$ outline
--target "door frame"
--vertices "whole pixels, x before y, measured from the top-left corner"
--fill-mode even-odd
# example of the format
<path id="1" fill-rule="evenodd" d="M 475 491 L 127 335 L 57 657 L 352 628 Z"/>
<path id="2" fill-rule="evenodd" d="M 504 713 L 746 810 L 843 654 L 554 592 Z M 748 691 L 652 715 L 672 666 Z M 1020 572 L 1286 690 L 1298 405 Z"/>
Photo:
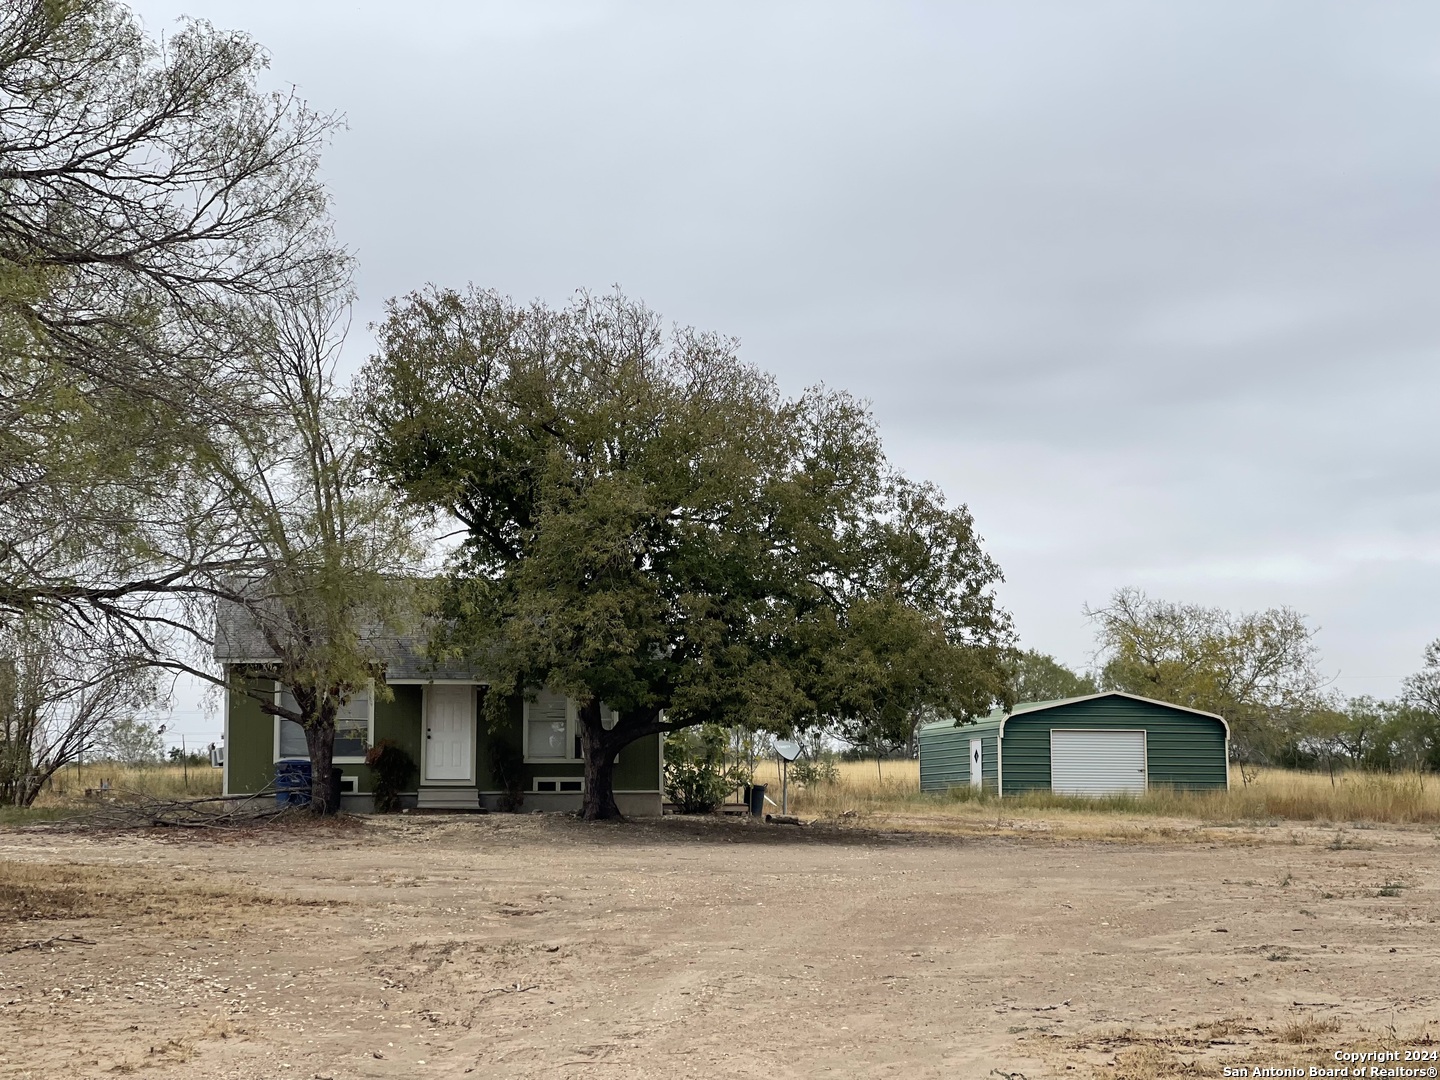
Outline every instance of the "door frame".
<path id="1" fill-rule="evenodd" d="M 478 752 L 477 707 L 479 683 L 442 682 L 425 683 L 422 692 L 421 734 L 422 738 L 419 787 L 478 787 L 478 781 L 475 775 Z M 449 687 L 460 685 L 469 688 L 469 718 L 471 738 L 471 747 L 468 777 L 463 779 L 429 779 L 428 774 L 428 750 L 430 741 L 428 736 L 429 713 L 432 687 L 441 685 Z"/>

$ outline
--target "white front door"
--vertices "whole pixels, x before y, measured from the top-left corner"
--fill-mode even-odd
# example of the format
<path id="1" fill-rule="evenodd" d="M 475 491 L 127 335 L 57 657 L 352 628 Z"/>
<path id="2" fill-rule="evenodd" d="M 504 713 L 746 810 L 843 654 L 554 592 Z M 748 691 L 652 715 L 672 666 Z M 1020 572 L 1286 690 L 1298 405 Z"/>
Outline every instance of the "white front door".
<path id="1" fill-rule="evenodd" d="M 982 786 L 982 739 L 970 739 L 970 786 L 978 788 Z"/>
<path id="2" fill-rule="evenodd" d="M 424 779 L 428 781 L 472 781 L 474 722 L 475 687 L 470 685 L 433 685 L 428 688 L 425 723 Z"/>

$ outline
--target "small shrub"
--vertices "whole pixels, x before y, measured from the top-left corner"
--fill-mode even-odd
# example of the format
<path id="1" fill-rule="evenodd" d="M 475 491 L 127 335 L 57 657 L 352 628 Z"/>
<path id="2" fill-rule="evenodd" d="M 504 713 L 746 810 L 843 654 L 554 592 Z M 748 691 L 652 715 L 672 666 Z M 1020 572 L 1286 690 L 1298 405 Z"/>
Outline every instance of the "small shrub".
<path id="1" fill-rule="evenodd" d="M 402 747 L 388 739 L 382 739 L 369 749 L 365 756 L 365 763 L 372 771 L 372 789 L 376 813 L 392 813 L 400 810 L 400 794 L 409 784 L 410 779 L 416 770 L 415 761 Z"/>
<path id="2" fill-rule="evenodd" d="M 1322 1019 L 1310 1016 L 1292 1021 L 1278 1032 L 1280 1041 L 1291 1044 L 1312 1044 L 1320 1041 L 1324 1037 L 1340 1031 L 1340 1024 L 1332 1019 Z"/>
<path id="3" fill-rule="evenodd" d="M 726 796 L 737 787 L 752 782 L 750 770 L 741 765 L 731 765 L 726 762 L 727 731 L 715 725 L 706 725 L 670 734 L 665 741 L 664 758 L 665 787 L 668 798 L 681 813 L 711 813 L 724 802 Z"/>
<path id="4" fill-rule="evenodd" d="M 1401 891 L 1403 887 L 1402 883 L 1393 882 L 1388 882 L 1379 889 L 1377 895 L 1381 897 L 1397 897 L 1401 895 Z"/>
<path id="5" fill-rule="evenodd" d="M 521 748 L 507 742 L 497 742 L 492 747 L 490 768 L 492 779 L 502 792 L 497 803 L 502 812 L 518 812 L 523 804 L 525 795 L 524 759 Z"/>

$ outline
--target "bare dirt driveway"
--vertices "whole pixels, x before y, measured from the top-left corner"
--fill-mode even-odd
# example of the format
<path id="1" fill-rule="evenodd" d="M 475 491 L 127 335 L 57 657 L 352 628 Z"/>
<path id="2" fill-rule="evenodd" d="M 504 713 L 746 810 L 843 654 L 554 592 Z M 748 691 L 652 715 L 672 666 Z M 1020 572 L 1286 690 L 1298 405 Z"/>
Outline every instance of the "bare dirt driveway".
<path id="1" fill-rule="evenodd" d="M 682 820 L 594 827 L 556 816 L 432 817 L 250 832 L 224 838 L 33 829 L 0 832 L 0 1077 L 301 1077 L 884 1077 L 1221 1076 L 1223 1066 L 1330 1063 L 1337 1048 L 1425 1052 L 1440 1011 L 1436 838 L 1430 830 L 1185 829 L 1165 840 L 1078 838 L 977 829 L 939 835 Z"/>

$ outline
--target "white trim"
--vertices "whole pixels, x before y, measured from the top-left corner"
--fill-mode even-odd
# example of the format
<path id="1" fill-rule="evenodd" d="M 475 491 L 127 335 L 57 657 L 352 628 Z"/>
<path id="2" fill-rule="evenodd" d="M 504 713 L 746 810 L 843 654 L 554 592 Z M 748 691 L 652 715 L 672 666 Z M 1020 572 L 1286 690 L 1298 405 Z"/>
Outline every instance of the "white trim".
<path id="1" fill-rule="evenodd" d="M 385 678 L 386 685 L 463 685 L 488 686 L 488 683 L 471 679 L 436 679 L 414 678 Z"/>
<path id="2" fill-rule="evenodd" d="M 1119 732 L 1132 733 L 1139 732 L 1142 737 L 1141 749 L 1144 768 L 1144 791 L 1148 792 L 1149 783 L 1148 774 L 1148 732 L 1147 728 L 1093 727 L 1067 727 L 1049 729 L 1050 755 L 1049 766 L 1051 791 L 1054 792 L 1053 762 L 1054 758 L 1054 737 L 1056 732 L 1115 733 Z"/>
<path id="3" fill-rule="evenodd" d="M 458 680 L 450 680 L 438 685 L 453 685 L 470 686 L 474 689 L 468 694 L 471 736 L 469 776 L 459 779 L 431 779 L 426 776 L 429 743 L 427 727 L 430 698 L 430 685 L 425 685 L 422 692 L 422 710 L 420 721 L 422 739 L 420 770 L 417 786 L 427 788 L 478 788 L 478 778 L 476 774 L 476 763 L 478 752 L 478 736 L 477 713 L 478 687 L 483 684 L 469 683 Z"/>
<path id="4" fill-rule="evenodd" d="M 1003 756 L 1002 752 L 1003 740 L 1003 728 L 997 728 L 996 737 L 997 779 L 997 798 L 1003 798 Z"/>
<path id="5" fill-rule="evenodd" d="M 369 705 L 365 741 L 367 747 L 374 745 L 375 708 L 375 683 L 371 679 L 367 684 Z M 280 726 L 284 718 L 276 714 L 273 719 L 272 763 L 280 761 Z M 333 756 L 331 765 L 363 764 L 366 757 L 362 755 Z M 278 680 L 272 680 L 273 688 L 273 704 L 280 705 L 282 683 Z M 226 767 L 228 770 L 228 753 Z"/>

